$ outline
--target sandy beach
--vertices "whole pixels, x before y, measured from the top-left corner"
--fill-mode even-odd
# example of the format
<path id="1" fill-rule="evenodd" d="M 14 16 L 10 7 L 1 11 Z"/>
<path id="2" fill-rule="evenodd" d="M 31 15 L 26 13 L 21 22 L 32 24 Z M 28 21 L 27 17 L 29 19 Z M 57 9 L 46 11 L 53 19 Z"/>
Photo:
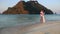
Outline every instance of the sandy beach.
<path id="1" fill-rule="evenodd" d="M 47 22 L 45 23 L 40 23 L 31 25 L 25 26 L 19 27 L 21 26 L 9 27 L 5 28 L 1 30 L 0 29 L 0 34 L 60 34 L 60 21 L 56 21 L 56 22 L 53 21 L 48 23 Z"/>

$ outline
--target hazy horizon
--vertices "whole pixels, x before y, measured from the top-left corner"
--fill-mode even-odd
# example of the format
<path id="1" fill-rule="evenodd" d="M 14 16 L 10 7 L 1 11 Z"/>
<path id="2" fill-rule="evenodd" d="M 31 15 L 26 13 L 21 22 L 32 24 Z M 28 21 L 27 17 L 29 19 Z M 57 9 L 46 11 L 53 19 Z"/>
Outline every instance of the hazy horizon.
<path id="1" fill-rule="evenodd" d="M 53 11 L 54 12 L 58 13 L 59 14 L 60 14 L 59 10 L 60 12 L 60 6 L 59 8 L 60 4 L 60 0 L 37 0 L 38 2 L 47 8 Z M 0 13 L 1 13 L 6 10 L 9 8 L 7 7 L 12 7 L 17 4 L 20 0 L 0 0 Z M 29 0 L 24 0 L 27 1 Z"/>

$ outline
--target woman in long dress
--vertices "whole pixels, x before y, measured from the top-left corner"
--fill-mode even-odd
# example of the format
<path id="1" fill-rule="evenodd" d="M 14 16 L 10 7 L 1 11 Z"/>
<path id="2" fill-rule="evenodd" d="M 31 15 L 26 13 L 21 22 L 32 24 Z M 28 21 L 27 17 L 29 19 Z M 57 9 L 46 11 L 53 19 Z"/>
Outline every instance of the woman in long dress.
<path id="1" fill-rule="evenodd" d="M 43 10 L 41 10 L 40 15 L 40 21 L 41 23 L 45 23 L 45 19 Z"/>

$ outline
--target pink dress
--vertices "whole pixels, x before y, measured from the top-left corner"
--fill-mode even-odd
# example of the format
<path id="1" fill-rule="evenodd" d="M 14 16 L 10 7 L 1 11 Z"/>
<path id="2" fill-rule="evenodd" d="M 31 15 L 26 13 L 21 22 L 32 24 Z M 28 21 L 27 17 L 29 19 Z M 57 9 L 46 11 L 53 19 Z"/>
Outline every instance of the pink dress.
<path id="1" fill-rule="evenodd" d="M 40 21 L 41 23 L 45 23 L 44 13 L 43 10 L 41 10 L 40 15 L 41 16 Z"/>

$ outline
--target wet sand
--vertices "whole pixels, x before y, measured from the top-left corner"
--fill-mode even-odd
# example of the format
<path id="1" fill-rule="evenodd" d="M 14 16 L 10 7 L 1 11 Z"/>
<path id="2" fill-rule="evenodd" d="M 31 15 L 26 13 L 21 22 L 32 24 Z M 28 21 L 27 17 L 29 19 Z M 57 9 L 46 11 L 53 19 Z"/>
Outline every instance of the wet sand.
<path id="1" fill-rule="evenodd" d="M 1 30 L 0 29 L 0 34 L 60 34 L 60 21 L 55 21 L 57 22 L 52 21 L 52 22 L 41 23 L 33 24 L 25 26 L 21 26 L 9 27 L 5 28 Z"/>

